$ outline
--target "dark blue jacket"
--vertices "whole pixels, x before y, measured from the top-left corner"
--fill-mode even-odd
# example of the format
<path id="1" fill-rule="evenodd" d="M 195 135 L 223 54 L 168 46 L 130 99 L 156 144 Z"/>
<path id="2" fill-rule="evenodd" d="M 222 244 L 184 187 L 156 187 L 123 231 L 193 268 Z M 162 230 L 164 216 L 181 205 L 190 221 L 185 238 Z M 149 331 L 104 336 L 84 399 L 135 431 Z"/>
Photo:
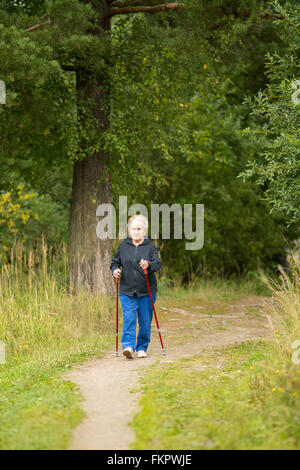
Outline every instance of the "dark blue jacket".
<path id="1" fill-rule="evenodd" d="M 136 293 L 138 297 L 149 295 L 146 279 L 144 271 L 139 265 L 141 259 L 147 260 L 149 264 L 147 271 L 151 292 L 152 295 L 157 292 L 157 281 L 154 272 L 159 270 L 161 266 L 161 261 L 159 257 L 158 250 L 156 246 L 149 237 L 144 239 L 144 240 L 140 245 L 135 246 L 131 238 L 128 237 L 121 242 L 115 255 L 112 259 L 110 267 L 112 272 L 118 268 L 122 268 L 122 272 L 120 277 L 119 292 L 132 297 Z"/>

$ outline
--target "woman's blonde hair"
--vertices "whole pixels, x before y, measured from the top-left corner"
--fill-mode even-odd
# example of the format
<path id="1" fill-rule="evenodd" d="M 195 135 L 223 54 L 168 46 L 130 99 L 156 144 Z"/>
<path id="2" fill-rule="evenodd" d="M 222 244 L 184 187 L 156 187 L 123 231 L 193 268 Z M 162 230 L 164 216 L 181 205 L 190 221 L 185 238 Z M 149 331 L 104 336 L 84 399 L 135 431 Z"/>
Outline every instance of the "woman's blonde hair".
<path id="1" fill-rule="evenodd" d="M 129 233 L 132 223 L 134 220 L 138 220 L 142 225 L 144 229 L 144 236 L 147 232 L 148 228 L 148 221 L 146 217 L 144 215 L 140 214 L 135 214 L 128 219 L 128 225 L 127 223 L 128 231 Z"/>

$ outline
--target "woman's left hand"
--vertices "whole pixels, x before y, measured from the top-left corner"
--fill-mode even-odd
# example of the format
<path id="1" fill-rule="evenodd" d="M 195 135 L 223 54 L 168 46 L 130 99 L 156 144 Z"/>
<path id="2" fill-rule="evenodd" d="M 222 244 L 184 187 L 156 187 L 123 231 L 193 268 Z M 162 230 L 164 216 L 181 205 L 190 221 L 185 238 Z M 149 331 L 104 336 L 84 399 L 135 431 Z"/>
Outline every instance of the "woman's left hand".
<path id="1" fill-rule="evenodd" d="M 140 262 L 139 263 L 140 267 L 143 269 L 147 269 L 149 265 L 148 261 L 147 261 L 142 258 Z"/>

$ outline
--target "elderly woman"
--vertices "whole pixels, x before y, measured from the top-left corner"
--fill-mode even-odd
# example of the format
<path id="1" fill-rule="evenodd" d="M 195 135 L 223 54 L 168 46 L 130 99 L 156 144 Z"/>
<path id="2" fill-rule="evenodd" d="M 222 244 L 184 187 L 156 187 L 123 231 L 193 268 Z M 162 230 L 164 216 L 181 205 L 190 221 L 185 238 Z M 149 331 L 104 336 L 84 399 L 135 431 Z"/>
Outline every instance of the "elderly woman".
<path id="1" fill-rule="evenodd" d="M 153 303 L 155 303 L 157 292 L 157 281 L 154 273 L 160 269 L 161 265 L 161 261 L 159 257 L 157 248 L 149 237 L 145 238 L 148 228 L 148 223 L 147 218 L 142 215 L 138 214 L 129 218 L 128 223 L 128 230 L 130 237 L 128 237 L 121 242 L 116 253 L 111 262 L 110 268 L 114 277 L 117 278 L 121 277 L 119 291 L 119 295 L 123 313 L 123 329 L 121 341 L 123 349 L 123 355 L 129 359 L 133 359 L 133 353 L 137 350 L 137 357 L 142 358 L 147 357 L 146 351 L 150 342 L 151 325 L 153 314 L 153 309 L 148 291 L 144 269 L 147 269 L 149 282 Z M 138 315 L 139 331 L 136 339 L 136 330 L 137 315 Z"/>

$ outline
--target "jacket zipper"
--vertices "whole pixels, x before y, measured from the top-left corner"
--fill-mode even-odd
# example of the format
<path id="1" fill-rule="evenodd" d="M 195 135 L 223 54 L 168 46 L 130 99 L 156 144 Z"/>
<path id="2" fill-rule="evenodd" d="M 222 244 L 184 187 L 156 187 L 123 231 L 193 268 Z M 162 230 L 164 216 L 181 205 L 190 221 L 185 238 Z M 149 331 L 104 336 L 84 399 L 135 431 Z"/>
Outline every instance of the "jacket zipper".
<path id="1" fill-rule="evenodd" d="M 134 281 L 135 291 L 137 295 L 136 284 L 136 269 L 134 269 Z M 136 246 L 135 249 L 135 255 L 138 255 L 137 254 L 137 250 L 138 246 Z M 135 256 L 135 259 L 137 259 L 136 256 Z"/>

